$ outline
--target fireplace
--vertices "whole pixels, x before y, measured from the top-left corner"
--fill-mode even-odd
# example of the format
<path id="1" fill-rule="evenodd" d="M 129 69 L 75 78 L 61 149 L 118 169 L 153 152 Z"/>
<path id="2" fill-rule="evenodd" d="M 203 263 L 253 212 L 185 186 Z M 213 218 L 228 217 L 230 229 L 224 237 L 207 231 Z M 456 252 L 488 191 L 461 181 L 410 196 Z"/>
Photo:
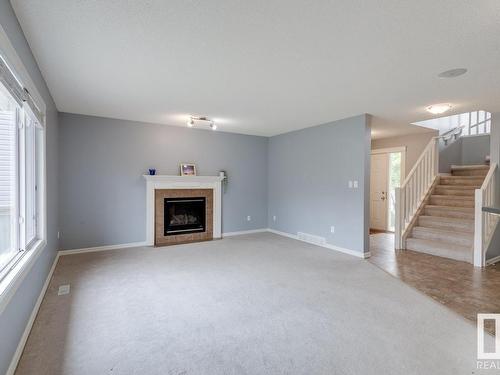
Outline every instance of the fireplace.
<path id="1" fill-rule="evenodd" d="M 183 197 L 181 198 L 164 198 L 164 235 L 167 236 L 203 232 L 206 230 L 206 197 Z"/>
<path id="2" fill-rule="evenodd" d="M 205 241 L 213 239 L 214 211 L 214 189 L 154 189 L 155 196 L 154 235 L 154 246 L 161 246 L 200 241 Z"/>

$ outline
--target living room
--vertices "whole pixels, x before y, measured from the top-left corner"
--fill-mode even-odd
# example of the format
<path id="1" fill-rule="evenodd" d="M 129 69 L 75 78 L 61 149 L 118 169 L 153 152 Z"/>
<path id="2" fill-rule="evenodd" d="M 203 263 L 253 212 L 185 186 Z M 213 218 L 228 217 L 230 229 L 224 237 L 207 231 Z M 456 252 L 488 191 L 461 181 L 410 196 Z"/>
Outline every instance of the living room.
<path id="1" fill-rule="evenodd" d="M 448 1 L 417 3 L 322 2 L 210 3 L 167 1 L 103 2 L 0 0 L 0 209 L 0 374 L 263 374 L 480 373 L 477 336 L 481 313 L 495 314 L 497 303 L 477 303 L 480 295 L 496 302 L 498 230 L 495 214 L 480 211 L 498 206 L 500 122 L 497 34 L 500 9 L 493 1 L 473 5 Z M 488 275 L 469 291 L 467 317 L 451 306 L 464 295 L 460 293 L 448 304 L 421 289 L 441 277 L 428 275 L 416 285 L 369 258 L 380 249 L 370 236 L 372 150 L 391 147 L 396 135 L 407 159 L 398 194 L 419 190 L 393 207 L 392 237 L 408 245 L 429 191 L 446 179 L 457 160 L 440 169 L 438 157 L 444 160 L 442 145 L 460 138 L 454 130 L 420 127 L 417 122 L 481 110 L 488 111 L 488 159 L 461 164 L 480 165 L 481 177 L 460 178 L 485 194 L 478 211 L 468 215 L 484 224 L 478 248 L 480 264 L 457 262 L 463 273 Z M 389 268 L 423 255 L 391 241 Z M 486 323 L 483 345 L 491 349 L 495 331 Z M 414 174 L 424 179 L 405 191 L 404 176 Z M 421 158 L 429 141 L 437 147 Z M 449 262 L 438 254 L 428 255 L 437 262 Z M 442 112 L 433 112 L 436 104 L 446 103 Z M 416 146 L 417 131 L 425 140 Z M 400 206 L 407 201 L 413 211 Z"/>

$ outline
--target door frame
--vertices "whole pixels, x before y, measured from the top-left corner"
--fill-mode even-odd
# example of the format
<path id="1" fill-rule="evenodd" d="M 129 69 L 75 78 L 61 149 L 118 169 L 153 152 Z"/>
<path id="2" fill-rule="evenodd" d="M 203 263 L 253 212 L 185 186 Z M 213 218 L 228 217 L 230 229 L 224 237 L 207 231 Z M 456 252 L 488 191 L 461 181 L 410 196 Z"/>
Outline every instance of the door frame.
<path id="1" fill-rule="evenodd" d="M 387 153 L 385 154 L 396 153 L 401 153 L 401 162 L 400 181 L 401 185 L 403 183 L 406 177 L 405 173 L 406 171 L 406 156 L 407 146 L 397 146 L 399 147 L 394 147 L 374 149 L 371 150 L 371 155 L 378 154 L 382 154 Z M 386 191 L 388 192 L 390 175 L 388 174 L 386 183 L 387 187 Z M 389 217 L 389 204 L 386 207 L 386 216 Z M 384 230 L 388 231 L 388 220 L 387 222 L 387 226 Z M 371 166 L 370 169 L 371 171 Z"/>

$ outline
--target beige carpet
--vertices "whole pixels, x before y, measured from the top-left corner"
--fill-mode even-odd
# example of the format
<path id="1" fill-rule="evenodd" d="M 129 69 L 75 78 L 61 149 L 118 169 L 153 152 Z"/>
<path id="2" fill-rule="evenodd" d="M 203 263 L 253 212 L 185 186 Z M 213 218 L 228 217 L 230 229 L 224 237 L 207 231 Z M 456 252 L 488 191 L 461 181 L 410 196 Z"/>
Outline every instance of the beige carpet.
<path id="1" fill-rule="evenodd" d="M 60 259 L 19 365 L 17 374 L 70 374 L 74 375 L 127 374 L 155 375 L 182 374 L 471 374 L 476 365 L 476 330 L 472 324 L 366 261 L 326 249 L 267 233 L 262 233 L 209 242 L 161 248 L 138 248 L 65 256 Z M 71 283 L 71 294 L 57 297 L 58 285 Z"/>

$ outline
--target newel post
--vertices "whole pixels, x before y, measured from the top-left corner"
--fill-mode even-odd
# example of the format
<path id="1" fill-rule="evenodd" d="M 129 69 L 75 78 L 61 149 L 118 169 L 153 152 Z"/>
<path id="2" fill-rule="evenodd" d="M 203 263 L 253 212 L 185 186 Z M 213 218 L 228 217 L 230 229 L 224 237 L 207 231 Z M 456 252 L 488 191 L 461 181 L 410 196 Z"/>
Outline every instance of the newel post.
<path id="1" fill-rule="evenodd" d="M 484 267 L 483 244 L 483 218 L 484 216 L 482 211 L 483 201 L 483 191 L 480 189 L 475 189 L 475 216 L 474 239 L 474 252 L 473 259 L 475 267 Z"/>
<path id="2" fill-rule="evenodd" d="M 434 148 L 433 163 L 434 171 L 433 176 L 435 176 L 439 174 L 439 138 L 436 137 L 434 140 L 435 141 Z"/>
<path id="3" fill-rule="evenodd" d="M 404 217 L 402 205 L 403 200 L 402 199 L 401 188 L 396 186 L 395 191 L 395 249 L 402 249 L 402 230 L 404 226 L 403 221 L 404 221 Z"/>

